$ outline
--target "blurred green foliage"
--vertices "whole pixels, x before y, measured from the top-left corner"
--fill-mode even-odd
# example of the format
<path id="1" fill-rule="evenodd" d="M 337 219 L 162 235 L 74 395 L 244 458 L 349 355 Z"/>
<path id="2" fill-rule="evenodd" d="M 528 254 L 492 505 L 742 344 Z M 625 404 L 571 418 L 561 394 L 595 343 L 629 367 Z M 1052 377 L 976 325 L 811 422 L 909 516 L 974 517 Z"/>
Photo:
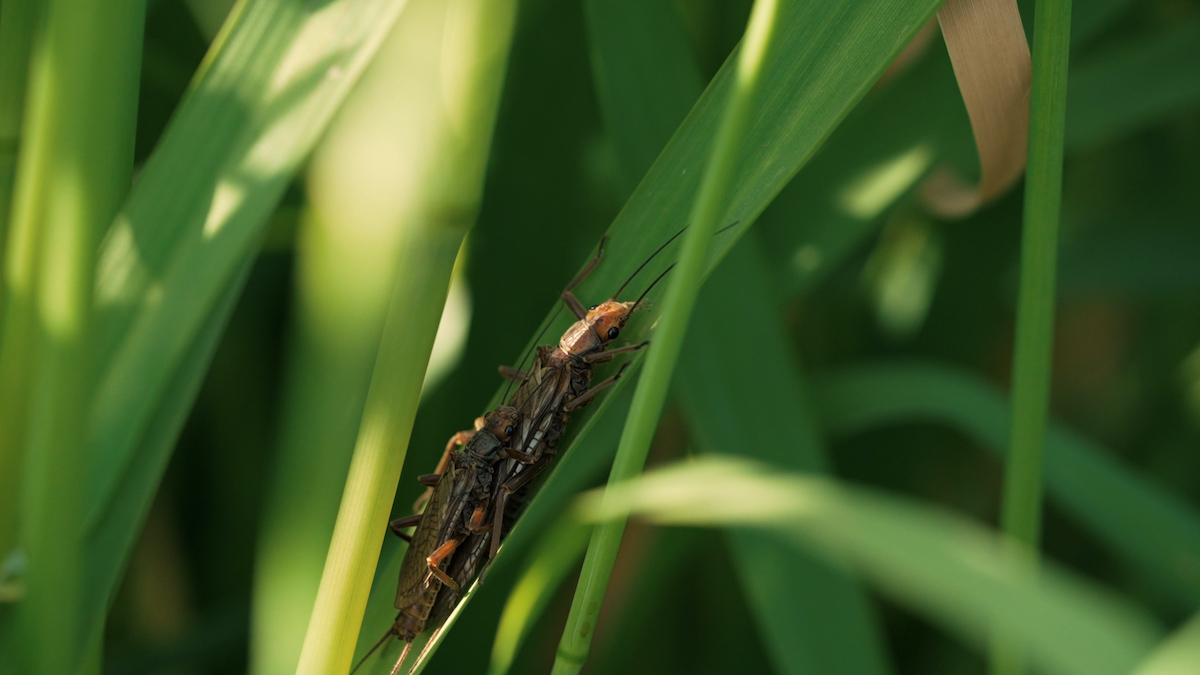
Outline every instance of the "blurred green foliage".
<path id="1" fill-rule="evenodd" d="M 846 195 L 880 167 L 916 154 L 974 172 L 974 145 L 945 50 L 937 36 L 912 64 L 872 90 L 768 208 L 704 291 L 651 457 L 652 465 L 709 452 L 746 454 L 794 470 L 826 470 L 834 477 L 954 510 L 990 525 L 997 521 L 1011 359 L 1022 187 L 969 218 L 949 223 L 929 216 L 914 193 L 916 174 L 871 210 L 846 208 Z M 1200 4 L 1194 0 L 1077 0 L 1073 22 L 1058 309 L 1053 369 L 1044 547 L 1049 558 L 1146 610 L 1168 629 L 1185 624 L 1200 596 L 1200 301 Z M 484 409 L 500 382 L 494 367 L 513 362 L 657 153 L 627 139 L 630 130 L 604 101 L 603 45 L 623 26 L 603 26 L 592 2 L 522 1 L 479 216 L 468 239 L 462 269 L 473 307 L 465 347 L 455 366 L 422 399 L 396 503 L 406 510 L 446 439 Z M 221 336 L 126 569 L 105 628 L 105 673 L 236 673 L 247 668 L 257 531 L 279 441 L 285 355 L 293 338 L 295 215 L 307 205 L 304 182 L 296 179 L 284 192 L 233 309 Z M 755 534 L 651 528 L 634 522 L 622 546 L 585 672 L 794 672 L 771 638 L 805 630 L 769 602 L 830 571 L 792 577 L 794 559 L 779 572 L 788 582 L 757 587 L 746 571 L 757 557 Z M 185 2 L 156 0 L 148 6 L 137 129 L 137 170 L 155 147 L 209 44 Z M 744 29 L 749 0 L 648 0 L 658 13 L 641 38 L 653 45 L 660 32 L 665 65 L 695 72 L 668 94 L 697 96 L 728 56 Z M 973 673 L 985 670 L 981 653 L 894 601 L 844 579 L 838 598 L 865 598 L 879 631 L 885 670 L 897 673 Z M 495 567 L 430 664 L 428 672 L 484 672 L 503 603 L 528 557 L 519 556 L 550 522 L 522 522 L 510 558 Z M 620 428 L 627 390 L 600 416 L 571 477 L 547 483 L 545 499 L 554 504 L 603 479 Z M 570 574 L 517 653 L 512 672 L 548 672 L 574 587 Z M 388 540 L 377 575 L 378 585 L 392 584 L 402 545 Z M 370 639 L 393 610 L 371 605 L 362 631 Z M 672 130 L 687 106 L 652 112 L 652 121 Z M 618 72 L 637 78 L 637 61 Z M 1021 5 L 1029 29 L 1030 2 Z"/>

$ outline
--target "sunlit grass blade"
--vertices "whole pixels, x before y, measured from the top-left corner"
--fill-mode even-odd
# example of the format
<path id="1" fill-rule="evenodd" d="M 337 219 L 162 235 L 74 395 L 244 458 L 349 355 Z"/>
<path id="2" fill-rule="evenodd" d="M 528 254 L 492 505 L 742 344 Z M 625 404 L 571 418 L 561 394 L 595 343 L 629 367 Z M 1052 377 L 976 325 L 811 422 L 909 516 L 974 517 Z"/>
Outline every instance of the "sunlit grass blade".
<path id="1" fill-rule="evenodd" d="M 338 227 L 308 210 L 297 238 L 296 287 L 276 454 L 258 535 L 252 605 L 251 673 L 293 673 L 324 563 L 366 389 L 386 302 L 370 292 L 376 284 L 390 290 L 393 280 L 372 263 L 378 261 L 354 244 L 378 251 L 370 237 L 338 237 Z M 390 246 L 386 269 L 392 271 Z M 344 283 L 361 278 L 364 284 Z"/>
<path id="2" fill-rule="evenodd" d="M 411 176 L 410 190 L 399 190 L 400 199 L 386 199 L 366 207 L 378 226 L 399 225 L 395 284 L 331 542 L 296 672 L 316 675 L 350 668 L 408 443 L 433 342 L 445 302 L 455 258 L 478 209 L 516 9 L 515 3 L 486 0 L 415 0 L 397 25 L 395 61 L 382 76 L 395 87 L 397 73 L 406 73 L 402 94 L 413 98 L 410 126 L 401 136 L 411 164 L 392 164 L 394 174 Z M 393 106 L 372 101 L 371 124 L 396 124 Z M 347 198 L 354 194 L 355 186 L 350 182 L 328 197 Z M 372 177 L 370 169 L 358 181 Z M 377 141 L 372 134 L 361 140 Z"/>
<path id="3" fill-rule="evenodd" d="M 403 235 L 397 256 L 397 278 L 362 419 L 317 595 L 305 636 L 297 673 L 314 674 L 349 670 L 357 638 L 404 458 L 427 364 L 454 263 L 465 229 L 439 220 L 430 224 L 413 223 Z"/>
<path id="4" fill-rule="evenodd" d="M 89 550 L 84 632 L 94 632 L 110 601 L 129 549 L 158 483 L 194 390 L 179 374 L 192 368 L 205 350 L 196 348 L 213 320 L 224 320 L 217 306 L 244 277 L 239 273 L 252 258 L 268 217 L 294 173 L 383 38 L 403 4 L 389 0 L 335 1 L 317 7 L 293 0 L 245 0 L 226 25 L 102 245 L 96 282 L 97 318 L 95 349 L 100 378 L 88 435 L 88 451 L 95 462 L 83 510 Z"/>
<path id="5" fill-rule="evenodd" d="M 1047 493 L 1115 552 L 1141 567 L 1147 580 L 1170 587 L 1169 595 L 1179 595 L 1187 607 L 1200 601 L 1200 530 L 1200 514 L 1184 501 L 1151 484 L 1110 458 L 1111 452 L 1088 441 L 1061 424 L 1050 423 L 1045 440 L 1045 477 Z M 990 451 L 1002 456 L 1008 446 L 1010 406 L 999 391 L 977 376 L 943 365 L 914 363 L 861 366 L 835 372 L 819 382 L 816 398 L 823 422 L 831 432 L 841 437 L 891 425 L 935 423 L 946 424 L 963 432 Z"/>
<path id="6" fill-rule="evenodd" d="M 14 194 L 13 227 L 38 242 L 31 249 L 33 296 L 9 305 L 30 311 L 7 315 L 5 324 L 33 339 L 24 344 L 4 339 L 4 349 L 29 348 L 25 354 L 9 353 L 1 357 L 8 364 L 23 359 L 29 377 L 3 381 L 0 386 L 29 385 L 29 391 L 5 391 L 3 419 L 21 413 L 17 402 L 27 398 L 28 423 L 6 445 L 24 444 L 27 452 L 20 490 L 20 541 L 26 555 L 25 595 L 17 609 L 19 671 L 52 674 L 72 672 L 83 662 L 85 642 L 76 638 L 81 633 L 85 561 L 80 515 L 86 504 L 86 478 L 92 462 L 83 445 L 93 385 L 92 342 L 92 296 L 97 242 L 128 191 L 132 170 L 145 3 L 131 0 L 101 5 L 83 0 L 53 0 L 44 7 L 43 22 L 32 43 L 26 115 Z"/>
<path id="7" fill-rule="evenodd" d="M 1195 615 L 1159 644 L 1133 672 L 1133 675 L 1180 675 L 1200 671 L 1200 615 Z"/>
<path id="8" fill-rule="evenodd" d="M 1122 675 L 1149 653 L 1162 631 L 1144 610 L 1048 563 L 1040 571 L 1011 561 L 1002 548 L 1002 542 L 995 532 L 942 509 L 864 489 L 845 487 L 827 479 L 786 473 L 769 466 L 723 457 L 709 457 L 651 472 L 628 483 L 589 493 L 581 500 L 579 512 L 590 519 L 620 518 L 632 513 L 659 524 L 756 527 L 772 532 L 783 539 L 821 554 L 834 564 L 844 565 L 869 579 L 880 591 L 972 644 L 982 644 L 994 625 L 1021 637 L 1029 646 L 1029 657 L 1039 672 L 1067 675 Z"/>
<path id="9" fill-rule="evenodd" d="M 828 471 L 826 451 L 806 384 L 796 366 L 774 302 L 779 293 L 769 286 L 755 233 L 750 234 L 734 249 L 706 283 L 697 305 L 702 307 L 689 328 L 673 390 L 685 413 L 699 448 L 763 460 L 788 469 L 817 473 Z M 758 629 L 781 671 L 860 674 L 888 672 L 885 647 L 867 597 L 852 579 L 761 531 L 736 529 L 729 532 L 727 541 L 745 593 L 758 618 Z"/>
<path id="10" fill-rule="evenodd" d="M 1015 341 L 1012 371 L 1012 418 L 1001 508 L 1001 525 L 1011 541 L 1013 560 L 1036 561 L 1041 529 L 1044 434 L 1048 417 L 1055 306 L 1058 229 L 1062 200 L 1062 175 L 1071 0 L 1038 0 L 1036 4 L 1030 108 L 1029 139 Z M 991 672 L 997 675 L 1017 675 L 1024 672 L 1019 641 L 1013 642 L 1001 631 L 991 654 Z"/>
<path id="11" fill-rule="evenodd" d="M 429 120 L 437 120 L 439 104 L 436 61 L 442 47 L 439 13 L 431 16 L 429 3 L 419 2 L 407 8 L 318 147 L 308 173 L 308 206 L 297 241 L 297 277 L 285 389 L 273 475 L 259 532 L 252 606 L 251 673 L 295 673 L 326 558 L 389 302 L 395 284 L 397 242 L 425 207 L 418 196 L 439 148 Z"/>
<path id="12" fill-rule="evenodd" d="M 761 84 L 763 65 L 777 29 L 777 6 L 775 0 L 756 0 L 737 59 L 737 73 L 719 125 L 682 244 L 679 260 L 665 294 L 664 306 L 653 344 L 648 351 L 610 475 L 609 483 L 627 479 L 641 472 L 665 402 L 668 388 L 706 267 L 711 242 L 731 191 L 736 160 L 742 148 Z M 586 660 L 595 626 L 626 524 L 619 520 L 598 526 L 593 532 L 552 672 L 564 674 L 578 672 Z"/>

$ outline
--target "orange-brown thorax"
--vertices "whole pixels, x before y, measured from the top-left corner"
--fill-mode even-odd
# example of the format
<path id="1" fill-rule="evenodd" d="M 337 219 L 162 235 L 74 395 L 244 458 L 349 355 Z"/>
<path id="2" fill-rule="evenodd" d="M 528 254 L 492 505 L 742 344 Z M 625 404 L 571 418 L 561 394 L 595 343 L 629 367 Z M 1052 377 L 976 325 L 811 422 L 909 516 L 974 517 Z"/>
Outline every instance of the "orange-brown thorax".
<path id="1" fill-rule="evenodd" d="M 566 356 L 583 356 L 593 352 L 602 350 L 609 342 L 617 338 L 634 308 L 635 302 L 621 302 L 614 300 L 608 300 L 589 310 L 584 319 L 576 322 L 564 333 L 559 343 L 559 350 Z"/>
<path id="2" fill-rule="evenodd" d="M 500 406 L 485 415 L 483 429 L 489 432 L 502 442 L 506 442 L 517 426 L 520 418 L 518 411 L 514 408 L 509 406 Z"/>

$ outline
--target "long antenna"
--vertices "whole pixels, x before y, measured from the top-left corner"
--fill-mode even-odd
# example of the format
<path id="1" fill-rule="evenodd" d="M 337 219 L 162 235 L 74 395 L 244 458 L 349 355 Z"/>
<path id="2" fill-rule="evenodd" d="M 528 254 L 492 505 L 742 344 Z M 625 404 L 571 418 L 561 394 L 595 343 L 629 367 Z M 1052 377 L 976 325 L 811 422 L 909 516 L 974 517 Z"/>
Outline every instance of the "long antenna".
<path id="1" fill-rule="evenodd" d="M 629 283 L 660 253 L 686 230 L 688 226 L 685 226 L 665 242 L 646 259 L 630 276 L 618 289 L 613 295 L 612 299 L 618 298 Z"/>
<path id="2" fill-rule="evenodd" d="M 658 283 L 675 267 L 676 263 L 673 263 L 663 271 L 646 289 L 634 304 L 630 311 L 631 314 L 644 299 L 653 287 Z"/>
<path id="3" fill-rule="evenodd" d="M 660 253 L 677 238 L 685 232 L 688 226 L 685 226 L 666 241 L 640 265 L 622 285 L 612 297 L 612 299 L 618 298 L 629 283 Z M 732 228 L 738 224 L 741 220 L 737 220 L 732 223 L 714 232 L 714 237 Z"/>

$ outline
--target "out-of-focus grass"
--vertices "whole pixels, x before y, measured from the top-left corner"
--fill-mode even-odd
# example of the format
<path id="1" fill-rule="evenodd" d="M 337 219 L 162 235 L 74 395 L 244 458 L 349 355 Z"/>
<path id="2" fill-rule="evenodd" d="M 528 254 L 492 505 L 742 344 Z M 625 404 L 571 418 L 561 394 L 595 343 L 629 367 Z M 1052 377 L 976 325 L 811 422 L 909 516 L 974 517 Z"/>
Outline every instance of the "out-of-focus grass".
<path id="1" fill-rule="evenodd" d="M 1195 616 L 1161 643 L 1158 648 L 1146 657 L 1133 672 L 1137 675 L 1169 675 L 1188 672 L 1200 664 L 1200 617 Z"/>
<path id="2" fill-rule="evenodd" d="M 87 631 L 98 629 L 129 550 L 170 455 L 173 440 L 195 394 L 196 388 L 270 214 L 300 160 L 305 156 L 386 33 L 399 8 L 395 3 L 334 4 L 313 15 L 287 2 L 266 0 L 245 2 L 225 26 L 164 136 L 101 247 L 96 293 L 97 317 L 95 348 L 99 378 L 87 442 L 93 465 L 85 517 L 88 538 Z"/>
<path id="3" fill-rule="evenodd" d="M 339 311 L 352 309 L 341 282 L 316 280 L 310 256 L 347 244 L 343 277 L 371 268 L 337 232 L 293 245 L 297 216 L 321 202 L 315 182 L 293 181 L 319 129 L 271 125 L 270 82 L 303 75 L 278 66 L 336 52 L 348 60 L 301 84 L 330 107 L 306 119 L 328 119 L 397 4 L 247 0 L 201 69 L 201 58 L 229 4 L 221 0 L 167 0 L 149 4 L 138 107 L 133 236 L 104 243 L 105 258 L 145 264 L 102 268 L 97 356 L 110 364 L 132 316 L 169 323 L 173 342 L 147 339 L 121 347 L 127 389 L 152 407 L 128 418 L 115 414 L 117 399 L 102 397 L 107 424 L 135 438 L 115 487 L 122 496 L 89 543 L 87 587 L 107 626 L 74 644 L 110 672 L 245 672 L 254 549 L 290 522 L 326 522 L 292 532 L 311 560 L 322 557 L 333 515 L 327 504 L 345 470 L 274 451 L 272 427 L 325 444 L 293 422 L 360 418 L 362 402 L 327 389 L 308 416 L 288 397 L 301 367 L 323 368 L 285 327 L 307 321 L 292 297 L 321 297 Z M 840 27 L 856 4 L 821 4 L 787 76 L 767 82 L 767 105 L 796 112 L 843 87 L 854 94 L 828 116 L 775 134 L 776 115 L 760 115 L 727 222 L 758 220 L 746 241 L 761 257 L 734 250 L 714 273 L 682 351 L 681 366 L 648 462 L 714 451 L 751 455 L 791 470 L 826 469 L 833 476 L 995 522 L 999 500 L 999 455 L 1005 445 L 1021 190 L 955 225 L 932 219 L 909 194 L 928 168 L 949 162 L 968 173 L 977 162 L 948 59 L 939 38 L 883 85 L 847 74 L 900 45 L 878 40 L 854 50 Z M 1200 180 L 1195 58 L 1196 1 L 1099 0 L 1074 6 L 1064 189 L 1062 270 L 1046 462 L 1046 555 L 1180 629 L 1143 667 L 1182 667 L 1196 592 L 1200 466 L 1194 458 L 1200 412 L 1198 285 L 1195 184 Z M 446 438 L 484 410 L 497 387 L 496 364 L 516 360 L 565 283 L 615 217 L 609 256 L 579 292 L 587 305 L 606 297 L 653 248 L 684 224 L 719 115 L 683 117 L 738 42 L 751 6 L 749 2 L 561 3 L 527 0 L 520 7 L 478 218 L 460 265 L 473 316 L 461 358 L 442 383 L 427 387 L 415 424 L 395 511 L 410 503 Z M 607 674 L 630 664 L 700 673 L 795 668 L 813 620 L 853 657 L 880 651 L 883 668 L 898 673 L 981 673 L 985 664 L 968 620 L 931 619 L 921 596 L 871 595 L 881 649 L 830 601 L 824 614 L 791 597 L 814 577 L 787 574 L 813 552 L 759 531 L 659 535 L 641 525 L 623 545 L 595 627 L 592 668 Z M 430 672 L 483 672 L 513 581 L 546 567 L 523 556 L 533 548 L 557 553 L 549 526 L 574 494 L 604 479 L 633 390 L 623 386 L 577 415 L 553 473 L 427 664 Z M 542 581 L 509 672 L 547 672 L 552 664 L 573 584 L 569 562 Z M 0 17 L 0 170 L 16 148 L 8 139 L 22 123 L 23 45 L 36 3 L 3 0 Z M 868 260 L 895 260 L 897 233 L 914 224 L 940 252 L 940 265 L 915 255 L 905 269 L 922 275 L 924 302 L 912 305 L 905 331 L 883 331 L 879 288 L 911 301 L 900 265 L 869 267 Z M 289 158 L 217 232 L 240 238 L 201 237 L 219 177 L 249 180 L 240 151 L 253 146 Z M 384 544 L 361 636 L 371 643 L 389 622 L 402 542 Z M 328 229 L 397 184 L 374 188 L 350 173 L 373 165 L 356 152 L 322 165 L 365 192 L 364 200 L 323 205 Z M 14 654 L 14 614 L 26 581 L 18 554 L 0 578 L 0 658 Z M 258 531 L 272 459 L 291 470 L 296 500 L 272 506 L 274 527 Z M 155 512 L 122 591 L 108 603 L 148 508 Z M 0 486 L 0 525 L 16 523 L 15 492 Z M 650 335 L 653 311 L 634 316 L 628 339 Z M 351 443 L 331 439 L 322 460 L 346 462 Z M 363 151 L 393 157 L 384 135 L 370 132 Z M 362 105 L 386 125 L 396 106 L 380 99 Z M 0 398 L 29 403 L 31 388 L 0 386 Z M 361 330 L 357 349 L 369 363 L 376 338 Z M 163 253 L 185 243 L 206 256 L 181 259 Z M 30 246 L 25 278 L 36 280 L 42 267 Z M 540 341 L 550 343 L 567 322 L 561 314 Z M 981 611 L 1020 604 L 996 594 Z M 7 434 L 28 418 L 18 411 L 0 429 Z M 279 640 L 273 657 L 299 658 Z M 1035 2 L 1021 2 L 1028 28 Z M 14 187 L 0 172 L 0 195 Z"/>
<path id="4" fill-rule="evenodd" d="M 1200 516 L 1191 505 L 1139 478 L 1136 474 L 1113 462 L 1109 452 L 1059 424 L 1050 423 L 1045 440 L 1044 471 L 1048 495 L 1059 502 L 1117 553 L 1146 568 L 1147 578 L 1170 588 L 1170 594 L 1186 597 L 1185 605 L 1200 597 Z M 943 365 L 912 363 L 862 365 L 833 373 L 819 383 L 816 399 L 829 434 L 842 437 L 900 423 L 944 423 L 975 439 L 991 452 L 1002 453 L 1008 448 L 1010 409 L 999 393 L 978 378 Z"/>
<path id="5" fill-rule="evenodd" d="M 638 513 L 657 523 L 691 525 L 748 525 L 776 532 L 786 540 L 813 548 L 831 562 L 861 574 L 886 592 L 952 631 L 975 640 L 983 640 L 994 625 L 1029 644 L 1031 659 L 1041 671 L 1066 674 L 1125 673 L 1149 653 L 1160 630 L 1142 610 L 1054 568 L 1032 573 L 1028 566 L 1005 556 L 1000 538 L 975 525 L 936 509 L 831 483 L 824 479 L 783 473 L 748 461 L 712 457 L 656 472 L 610 489 L 612 494 L 591 493 L 582 499 L 580 509 L 585 518 L 601 520 Z"/>
<path id="6" fill-rule="evenodd" d="M 296 672 L 316 675 L 350 668 L 405 455 L 442 308 L 445 304 L 455 259 L 477 211 L 514 21 L 515 3 L 468 0 L 446 2 L 415 0 L 396 25 L 402 50 L 391 66 L 411 78 L 405 94 L 434 104 L 413 103 L 400 123 L 411 125 L 394 153 L 403 154 L 403 165 L 383 155 L 396 174 L 365 189 L 384 190 L 391 181 L 398 197 L 373 203 L 353 193 L 362 186 L 345 183 L 340 194 L 332 188 L 324 197 L 351 199 L 378 225 L 399 224 L 400 233 L 395 261 L 396 279 L 333 534 Z M 369 168 L 356 181 L 365 182 L 380 178 Z"/>
<path id="7" fill-rule="evenodd" d="M 423 1 L 406 10 L 319 146 L 310 167 L 307 188 L 310 203 L 296 241 L 296 287 L 285 398 L 282 404 L 273 479 L 261 527 L 255 569 L 251 670 L 257 673 L 294 673 L 317 591 L 380 338 L 397 271 L 397 250 L 407 231 L 419 227 L 430 207 L 422 201 L 430 175 L 453 171 L 437 168 L 439 159 L 453 157 L 461 141 L 444 139 L 443 91 L 459 85 L 440 76 L 445 13 Z M 450 305 L 442 321 L 463 321 Z"/>
<path id="8" fill-rule="evenodd" d="M 27 415 L 30 346 L 33 341 L 30 316 L 33 300 L 34 282 L 33 278 L 36 238 L 23 227 L 13 231 L 9 226 L 25 100 L 30 55 L 36 23 L 38 2 L 30 1 L 5 2 L 0 8 L 0 269 L 3 273 L 0 289 L 0 352 L 0 556 L 6 558 L 15 551 L 17 527 L 17 509 Z"/>
<path id="9" fill-rule="evenodd" d="M 86 426 L 94 384 L 92 299 L 97 243 L 128 190 L 132 167 L 138 72 L 145 3 L 133 0 L 103 6 L 72 0 L 55 0 L 42 6 L 16 7 L 0 21 L 30 10 L 41 13 L 29 49 L 28 96 L 22 97 L 16 81 L 6 93 L 26 102 L 20 155 L 12 191 L 12 229 L 19 266 L 8 279 L 16 282 L 7 293 L 0 350 L 0 386 L 6 393 L 0 397 L 0 455 L 5 455 L 0 468 L 20 474 L 18 528 L 26 566 L 23 596 L 16 613 L 15 663 L 3 664 L 25 673 L 71 673 L 85 664 L 97 641 L 83 639 L 86 559 L 80 513 L 87 507 L 86 482 L 93 458 L 85 451 Z M 0 551 L 9 552 L 12 516 L 10 490 L 0 508 Z M 12 79 L 24 38 L 0 30 L 17 45 L 4 55 Z M 24 463 L 15 460 L 12 453 L 24 453 Z M 9 207 L 7 198 L 0 198 L 0 207 Z"/>

